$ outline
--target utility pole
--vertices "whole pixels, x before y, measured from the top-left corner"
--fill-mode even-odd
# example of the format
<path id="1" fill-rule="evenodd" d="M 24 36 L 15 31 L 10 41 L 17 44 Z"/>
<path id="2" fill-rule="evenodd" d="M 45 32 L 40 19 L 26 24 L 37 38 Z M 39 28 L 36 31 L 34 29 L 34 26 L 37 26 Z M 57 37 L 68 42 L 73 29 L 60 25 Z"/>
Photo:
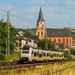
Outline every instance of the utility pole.
<path id="1" fill-rule="evenodd" d="M 68 40 L 69 44 L 68 46 L 69 48 L 68 55 L 70 58 L 70 38 L 68 38 L 69 42 Z"/>
<path id="2" fill-rule="evenodd" d="M 6 57 L 7 55 L 7 34 L 6 36 Z M 7 25 L 6 27 L 6 35 L 7 33 Z"/>
<path id="3" fill-rule="evenodd" d="M 47 37 L 47 29 L 45 27 L 45 49 L 48 49 Z"/>
<path id="4" fill-rule="evenodd" d="M 10 55 L 10 37 L 9 26 L 9 9 L 7 12 L 7 49 L 6 47 L 8 55 L 9 57 Z"/>

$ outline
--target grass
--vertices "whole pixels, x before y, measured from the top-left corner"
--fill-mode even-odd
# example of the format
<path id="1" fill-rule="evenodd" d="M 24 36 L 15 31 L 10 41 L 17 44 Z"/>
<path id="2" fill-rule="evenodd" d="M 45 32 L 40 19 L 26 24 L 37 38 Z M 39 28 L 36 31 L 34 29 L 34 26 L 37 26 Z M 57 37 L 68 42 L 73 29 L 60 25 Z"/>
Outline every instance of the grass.
<path id="1" fill-rule="evenodd" d="M 46 65 L 36 66 L 36 68 L 35 69 L 31 68 L 31 70 L 30 70 L 26 68 L 22 68 L 22 70 L 20 74 L 17 73 L 19 72 L 15 73 L 14 71 L 14 67 L 13 70 L 10 71 L 9 74 L 6 75 L 46 75 L 47 73 L 52 73 L 50 74 L 48 75 L 75 75 L 75 67 L 68 68 L 60 72 L 54 73 L 51 72 L 54 72 L 63 68 L 64 68 L 75 65 L 75 61 L 70 61 L 72 62 L 67 62 L 62 64 L 56 63 L 54 65 L 52 64 Z M 26 71 L 23 71 L 23 69 L 26 69 Z M 19 69 L 19 68 L 18 67 L 18 69 Z"/>
<path id="2" fill-rule="evenodd" d="M 5 60 L 4 62 L 12 62 L 20 60 L 19 59 L 19 57 L 20 51 L 14 51 L 14 53 L 9 56 L 11 57 L 7 57 L 6 55 Z"/>

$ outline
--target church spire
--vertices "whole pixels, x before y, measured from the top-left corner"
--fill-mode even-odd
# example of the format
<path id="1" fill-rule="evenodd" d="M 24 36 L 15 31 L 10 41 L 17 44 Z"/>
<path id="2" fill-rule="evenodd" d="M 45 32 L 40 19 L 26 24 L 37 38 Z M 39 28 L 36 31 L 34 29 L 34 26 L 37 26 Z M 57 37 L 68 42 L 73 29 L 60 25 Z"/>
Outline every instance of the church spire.
<path id="1" fill-rule="evenodd" d="M 43 16 L 41 6 L 40 9 L 39 16 L 38 20 L 44 21 L 43 20 Z"/>

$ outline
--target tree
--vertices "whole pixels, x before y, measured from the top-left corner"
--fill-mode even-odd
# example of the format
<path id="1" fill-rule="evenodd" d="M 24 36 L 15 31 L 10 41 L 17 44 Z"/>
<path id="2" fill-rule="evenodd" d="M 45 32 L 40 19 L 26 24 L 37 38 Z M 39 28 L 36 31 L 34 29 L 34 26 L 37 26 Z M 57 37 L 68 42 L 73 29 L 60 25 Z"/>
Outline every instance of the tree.
<path id="1" fill-rule="evenodd" d="M 43 40 L 39 40 L 39 43 L 38 41 L 37 46 L 43 48 L 41 49 L 45 50 L 45 39 L 41 39 Z M 54 50 L 55 49 L 54 44 L 50 42 L 47 40 L 48 49 Z"/>
<path id="2" fill-rule="evenodd" d="M 75 56 L 75 50 L 74 48 L 73 53 Z"/>
<path id="3" fill-rule="evenodd" d="M 68 58 L 68 51 L 65 50 L 64 53 L 64 57 L 67 58 Z"/>
<path id="4" fill-rule="evenodd" d="M 0 21 L 0 49 L 1 51 L 0 51 L 0 54 L 1 54 L 0 57 L 1 57 L 2 54 L 2 58 L 0 58 L 2 60 L 3 57 L 3 61 L 5 56 L 4 55 L 6 54 L 6 37 L 8 34 L 7 34 L 6 28 L 8 27 L 6 26 L 6 22 L 2 22 Z M 14 48 L 14 42 L 15 42 L 15 39 L 14 40 L 15 32 L 18 31 L 14 27 L 11 26 L 11 28 L 10 28 L 10 51 L 12 53 Z"/>

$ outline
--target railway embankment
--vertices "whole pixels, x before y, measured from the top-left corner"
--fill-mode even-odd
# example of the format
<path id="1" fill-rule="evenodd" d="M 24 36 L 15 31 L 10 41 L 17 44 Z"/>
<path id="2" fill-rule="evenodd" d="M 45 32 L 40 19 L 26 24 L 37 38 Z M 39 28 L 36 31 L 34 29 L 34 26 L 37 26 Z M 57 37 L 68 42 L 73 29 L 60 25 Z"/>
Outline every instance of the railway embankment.
<path id="1" fill-rule="evenodd" d="M 62 74 L 63 72 L 68 73 L 68 75 L 69 75 L 70 71 L 68 70 L 75 69 L 75 60 L 65 60 L 63 61 L 56 61 L 52 62 L 54 61 L 50 62 L 42 62 L 44 63 L 40 62 L 39 63 L 35 63 L 29 64 L 31 63 L 27 64 L 28 63 L 24 64 L 17 64 L 13 65 L 1 66 L 0 69 L 0 74 L 4 75 L 8 74 L 7 75 L 11 74 L 9 75 L 14 74 L 20 75 L 18 74 L 27 75 L 33 75 L 31 74 L 36 75 L 57 75 L 55 74 L 60 75 L 64 75 Z M 72 72 L 74 73 L 73 70 Z M 65 75 L 67 74 L 63 74 Z M 66 72 L 66 71 L 67 71 L 68 72 Z"/>

